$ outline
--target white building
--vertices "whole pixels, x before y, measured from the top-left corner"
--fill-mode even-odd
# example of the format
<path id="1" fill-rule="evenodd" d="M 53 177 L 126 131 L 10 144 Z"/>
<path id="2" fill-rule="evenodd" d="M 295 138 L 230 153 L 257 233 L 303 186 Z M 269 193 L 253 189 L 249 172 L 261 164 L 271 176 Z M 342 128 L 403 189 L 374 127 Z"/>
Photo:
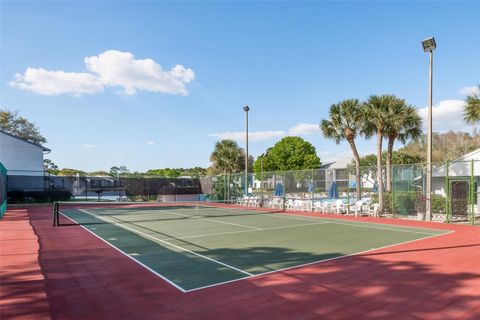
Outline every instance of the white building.
<path id="1" fill-rule="evenodd" d="M 335 181 L 337 185 L 337 188 L 341 189 L 348 188 L 355 180 L 355 176 L 349 172 L 348 167 L 351 163 L 350 159 L 347 158 L 345 159 L 327 163 L 321 165 L 320 168 L 323 173 L 320 178 L 320 179 L 316 181 L 316 186 L 323 188 L 327 191 L 330 189 L 332 183 Z"/>
<path id="2" fill-rule="evenodd" d="M 43 160 L 44 154 L 49 153 L 51 150 L 41 145 L 30 142 L 18 137 L 0 130 L 0 161 L 6 168 L 8 172 L 8 175 L 43 175 Z"/>

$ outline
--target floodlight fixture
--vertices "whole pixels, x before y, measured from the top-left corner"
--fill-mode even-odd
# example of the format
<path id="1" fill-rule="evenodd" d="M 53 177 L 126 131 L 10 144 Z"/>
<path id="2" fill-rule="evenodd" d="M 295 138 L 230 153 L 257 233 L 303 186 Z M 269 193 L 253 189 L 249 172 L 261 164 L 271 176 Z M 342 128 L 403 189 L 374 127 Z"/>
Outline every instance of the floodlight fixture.
<path id="1" fill-rule="evenodd" d="M 434 37 L 429 37 L 431 38 L 427 38 L 423 40 L 422 39 L 422 44 L 424 52 L 430 52 L 436 49 L 436 43 Z"/>

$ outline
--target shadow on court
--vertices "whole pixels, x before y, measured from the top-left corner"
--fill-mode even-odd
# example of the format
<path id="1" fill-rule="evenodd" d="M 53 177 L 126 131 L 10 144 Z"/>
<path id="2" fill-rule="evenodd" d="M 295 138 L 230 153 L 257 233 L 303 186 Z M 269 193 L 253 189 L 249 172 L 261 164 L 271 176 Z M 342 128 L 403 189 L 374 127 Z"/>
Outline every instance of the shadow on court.
<path id="1" fill-rule="evenodd" d="M 51 316 L 55 319 L 110 319 L 114 318 L 169 319 L 400 319 L 480 319 L 480 301 L 477 296 L 480 289 L 480 254 L 477 248 L 478 232 L 458 231 L 445 237 L 434 238 L 402 246 L 402 250 L 358 255 L 278 272 L 187 293 L 182 293 L 141 266 L 112 249 L 80 228 L 60 228 L 52 230 L 50 218 L 40 208 L 31 208 L 29 215 L 40 244 L 39 261 L 44 277 L 43 283 L 49 299 Z M 306 253 L 289 252 L 287 248 L 258 247 L 242 249 L 220 249 L 212 251 L 215 257 L 236 256 L 239 261 L 248 257 L 269 261 L 279 253 L 291 255 L 294 260 Z M 32 289 L 33 282 L 23 282 L 21 286 L 2 287 L 2 298 L 11 299 Z M 195 269 L 194 264 L 181 265 L 170 251 L 155 258 L 170 261 L 172 267 L 185 268 L 194 274 L 204 268 Z M 35 301 L 31 307 L 27 303 L 21 308 L 11 309 L 9 316 L 35 314 Z M 16 283 L 25 271 L 20 264 L 19 269 L 4 276 L 9 283 Z"/>

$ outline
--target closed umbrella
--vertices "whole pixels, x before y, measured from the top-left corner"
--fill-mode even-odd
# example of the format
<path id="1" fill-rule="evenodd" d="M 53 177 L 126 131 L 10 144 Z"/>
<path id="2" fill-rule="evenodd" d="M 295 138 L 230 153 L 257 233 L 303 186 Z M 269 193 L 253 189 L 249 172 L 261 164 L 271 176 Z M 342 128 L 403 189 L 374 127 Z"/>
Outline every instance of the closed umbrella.
<path id="1" fill-rule="evenodd" d="M 314 190 L 314 185 L 312 181 L 310 181 L 308 185 L 308 190 L 306 190 L 310 193 L 312 193 Z"/>
<path id="2" fill-rule="evenodd" d="M 282 196 L 283 194 L 283 185 L 279 182 L 278 182 L 275 187 L 275 196 Z"/>
<path id="3" fill-rule="evenodd" d="M 335 181 L 333 181 L 330 188 L 329 193 L 329 198 L 331 198 L 335 199 L 339 198 L 339 196 L 337 186 Z"/>

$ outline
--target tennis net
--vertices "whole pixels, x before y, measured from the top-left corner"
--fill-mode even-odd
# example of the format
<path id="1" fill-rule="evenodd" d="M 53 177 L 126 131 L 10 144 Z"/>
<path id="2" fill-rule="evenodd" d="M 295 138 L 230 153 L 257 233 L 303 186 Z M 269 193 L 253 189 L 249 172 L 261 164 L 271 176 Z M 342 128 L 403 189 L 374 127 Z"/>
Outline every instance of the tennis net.
<path id="1" fill-rule="evenodd" d="M 193 218 L 205 218 L 254 215 L 280 212 L 285 211 L 280 207 L 271 207 L 251 206 L 247 203 L 235 203 L 224 201 L 194 201 L 172 202 L 97 202 L 89 201 L 85 202 L 66 201 L 53 203 L 53 226 L 77 224 L 88 224 L 132 222 L 143 222 L 169 220 L 175 220 Z"/>

